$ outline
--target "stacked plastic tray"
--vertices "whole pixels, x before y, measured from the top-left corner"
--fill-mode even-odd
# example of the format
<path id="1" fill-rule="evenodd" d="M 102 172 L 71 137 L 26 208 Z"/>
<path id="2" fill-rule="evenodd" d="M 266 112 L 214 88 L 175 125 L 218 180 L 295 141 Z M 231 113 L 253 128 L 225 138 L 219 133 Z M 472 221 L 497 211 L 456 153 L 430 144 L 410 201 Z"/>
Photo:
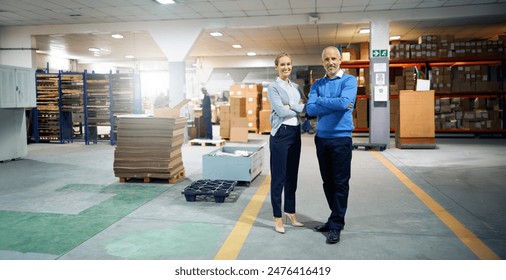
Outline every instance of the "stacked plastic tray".
<path id="1" fill-rule="evenodd" d="M 205 179 L 195 181 L 190 185 L 185 188 L 181 193 L 184 194 L 187 201 L 192 202 L 196 201 L 197 196 L 208 196 L 213 195 L 216 203 L 223 203 L 225 200 L 233 190 L 237 183 L 237 181 L 223 180 L 211 180 Z"/>

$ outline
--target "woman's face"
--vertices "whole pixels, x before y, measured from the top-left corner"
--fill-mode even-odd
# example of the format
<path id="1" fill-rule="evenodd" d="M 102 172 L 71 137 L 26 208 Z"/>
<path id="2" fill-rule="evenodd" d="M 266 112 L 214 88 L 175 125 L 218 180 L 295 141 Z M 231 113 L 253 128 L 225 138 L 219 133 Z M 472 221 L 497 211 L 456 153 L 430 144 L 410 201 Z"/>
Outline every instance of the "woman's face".
<path id="1" fill-rule="evenodd" d="M 292 69 L 292 65 L 291 58 L 287 56 L 284 56 L 280 58 L 278 62 L 278 65 L 275 67 L 278 72 L 278 76 L 282 79 L 285 80 L 290 76 Z"/>

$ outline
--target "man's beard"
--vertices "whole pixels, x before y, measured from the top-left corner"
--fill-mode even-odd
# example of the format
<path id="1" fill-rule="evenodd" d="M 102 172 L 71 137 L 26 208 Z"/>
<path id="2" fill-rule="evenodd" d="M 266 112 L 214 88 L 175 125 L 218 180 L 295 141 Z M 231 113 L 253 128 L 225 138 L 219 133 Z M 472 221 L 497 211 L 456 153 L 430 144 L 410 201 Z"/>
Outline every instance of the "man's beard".
<path id="1" fill-rule="evenodd" d="M 339 70 L 338 68 L 334 66 L 332 70 L 330 70 L 330 67 L 326 68 L 325 69 L 327 73 L 328 74 L 334 76 L 332 75 L 336 75 Z"/>

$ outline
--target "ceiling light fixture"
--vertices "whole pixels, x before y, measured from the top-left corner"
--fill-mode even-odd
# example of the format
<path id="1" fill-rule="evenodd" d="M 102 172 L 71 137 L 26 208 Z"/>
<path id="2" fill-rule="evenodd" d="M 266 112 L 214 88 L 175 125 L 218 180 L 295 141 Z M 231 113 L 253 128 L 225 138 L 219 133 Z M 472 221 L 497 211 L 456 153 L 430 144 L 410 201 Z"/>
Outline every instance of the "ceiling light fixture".
<path id="1" fill-rule="evenodd" d="M 101 50 L 99 48 L 91 47 L 92 48 L 87 49 L 92 52 L 97 52 Z"/>
<path id="2" fill-rule="evenodd" d="M 362 34 L 366 34 L 370 33 L 370 28 L 361 28 L 358 33 Z"/>
<path id="3" fill-rule="evenodd" d="M 314 15 L 309 15 L 309 23 L 311 23 L 315 24 L 320 20 L 319 15 L 318 17 L 315 13 Z"/>
<path id="4" fill-rule="evenodd" d="M 234 44 L 233 46 L 232 44 L 233 48 L 239 49 L 243 47 L 242 46 L 238 44 Z"/>
<path id="5" fill-rule="evenodd" d="M 391 36 L 390 39 L 391 40 L 398 40 L 402 37 L 399 35 L 393 35 L 395 36 Z"/>
<path id="6" fill-rule="evenodd" d="M 126 54 L 125 58 L 131 59 L 135 57 L 132 55 L 127 55 Z"/>
<path id="7" fill-rule="evenodd" d="M 214 37 L 219 37 L 224 35 L 220 32 L 211 32 L 210 35 Z"/>
<path id="8" fill-rule="evenodd" d="M 173 4 L 176 2 L 173 0 L 154 0 L 157 2 L 163 5 L 169 4 Z"/>
<path id="9" fill-rule="evenodd" d="M 247 55 L 250 56 L 256 56 L 256 53 L 254 52 L 248 52 Z"/>
<path id="10" fill-rule="evenodd" d="M 123 35 L 119 34 L 112 34 L 111 36 L 116 39 L 122 39 L 125 37 Z"/>

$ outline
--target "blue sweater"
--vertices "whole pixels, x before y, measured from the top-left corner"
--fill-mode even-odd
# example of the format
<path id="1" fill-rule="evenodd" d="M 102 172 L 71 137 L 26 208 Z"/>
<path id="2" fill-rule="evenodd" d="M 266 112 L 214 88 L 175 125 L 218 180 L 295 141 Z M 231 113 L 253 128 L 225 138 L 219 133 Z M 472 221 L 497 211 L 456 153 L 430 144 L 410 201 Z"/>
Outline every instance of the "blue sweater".
<path id="1" fill-rule="evenodd" d="M 317 136 L 323 138 L 346 137 L 352 137 L 352 132 L 354 128 L 352 115 L 357 92 L 357 81 L 354 76 L 344 73 L 340 70 L 338 74 L 334 79 L 330 79 L 326 76 L 314 82 L 311 88 L 306 106 L 307 114 L 311 116 L 318 116 L 317 129 Z"/>

